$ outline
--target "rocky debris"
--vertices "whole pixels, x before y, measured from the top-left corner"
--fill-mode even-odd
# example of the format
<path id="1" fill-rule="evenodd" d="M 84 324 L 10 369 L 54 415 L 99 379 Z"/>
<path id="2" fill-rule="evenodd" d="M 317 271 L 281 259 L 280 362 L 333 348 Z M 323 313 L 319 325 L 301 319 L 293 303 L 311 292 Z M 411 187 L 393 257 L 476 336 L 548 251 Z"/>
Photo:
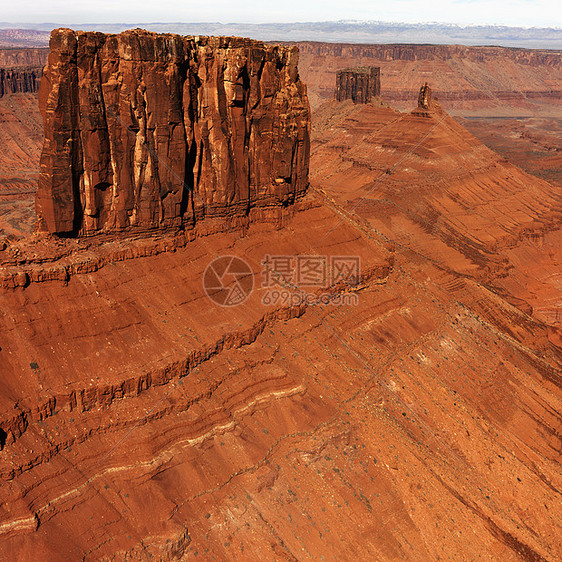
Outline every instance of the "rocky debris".
<path id="1" fill-rule="evenodd" d="M 376 97 L 380 96 L 380 68 L 372 66 L 370 67 L 349 68 L 338 71 L 336 77 L 336 89 L 335 96 L 338 101 L 343 101 L 350 98 L 354 103 L 369 103 L 372 97 Z"/>
<path id="2" fill-rule="evenodd" d="M 188 37 L 134 30 L 115 35 L 58 29 L 51 34 L 51 50 L 40 92 L 40 105 L 44 117 L 45 135 L 37 200 L 37 210 L 40 227 L 52 233 L 91 233 L 97 231 L 119 231 L 132 227 L 147 229 L 188 226 L 206 216 L 245 215 L 251 207 L 288 205 L 305 192 L 308 184 L 309 110 L 305 84 L 298 79 L 298 48 L 267 45 L 257 41 L 233 37 Z"/>

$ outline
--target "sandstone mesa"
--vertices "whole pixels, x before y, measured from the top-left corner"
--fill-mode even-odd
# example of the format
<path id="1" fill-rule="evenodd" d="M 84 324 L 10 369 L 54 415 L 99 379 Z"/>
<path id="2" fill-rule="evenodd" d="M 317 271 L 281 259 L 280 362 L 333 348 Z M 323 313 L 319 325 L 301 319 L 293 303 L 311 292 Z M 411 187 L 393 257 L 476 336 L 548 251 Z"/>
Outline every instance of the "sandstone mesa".
<path id="1" fill-rule="evenodd" d="M 305 87 L 298 77 L 298 49 L 269 46 L 240 38 L 190 38 L 137 31 L 125 32 L 116 36 L 59 30 L 52 33 L 50 53 L 40 95 L 45 124 L 45 143 L 42 155 L 37 204 L 39 221 L 46 230 L 53 233 L 121 230 L 128 227 L 154 228 L 176 226 L 210 215 L 243 214 L 255 206 L 287 204 L 303 194 L 307 185 L 309 142 L 309 113 Z"/>

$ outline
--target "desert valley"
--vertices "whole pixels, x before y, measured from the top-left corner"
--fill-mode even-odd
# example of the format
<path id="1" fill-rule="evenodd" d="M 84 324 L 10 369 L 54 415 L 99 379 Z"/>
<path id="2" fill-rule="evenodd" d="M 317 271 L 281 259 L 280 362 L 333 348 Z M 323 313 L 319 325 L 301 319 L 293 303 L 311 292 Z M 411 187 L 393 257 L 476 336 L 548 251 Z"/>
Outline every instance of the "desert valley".
<path id="1" fill-rule="evenodd" d="M 501 560 L 558 560 L 562 552 L 562 294 L 562 51 L 450 45 L 379 45 L 314 42 L 267 42 L 238 38 L 160 34 L 138 29 L 112 34 L 56 29 L 47 48 L 30 43 L 0 50 L 0 560 Z M 340 277 L 337 263 L 356 266 L 352 277 Z"/>

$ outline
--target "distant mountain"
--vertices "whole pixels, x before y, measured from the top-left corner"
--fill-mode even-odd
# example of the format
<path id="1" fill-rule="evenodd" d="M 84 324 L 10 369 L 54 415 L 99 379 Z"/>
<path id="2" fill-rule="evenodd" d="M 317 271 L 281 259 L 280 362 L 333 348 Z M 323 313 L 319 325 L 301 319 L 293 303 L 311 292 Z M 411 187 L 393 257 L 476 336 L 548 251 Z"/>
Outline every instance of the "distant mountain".
<path id="1" fill-rule="evenodd" d="M 232 35 L 245 36 L 268 41 L 310 41 L 364 43 L 411 43 L 489 45 L 513 47 L 549 49 L 562 49 L 562 28 L 533 28 L 498 26 L 463 26 L 451 24 L 429 23 L 414 24 L 385 22 L 334 21 L 329 22 L 272 23 L 256 24 L 207 22 L 193 23 L 168 23 L 60 24 L 55 23 L 29 24 L 0 22 L 0 46 L 31 46 L 46 45 L 48 41 L 48 33 L 53 29 L 59 27 L 116 33 L 128 29 L 138 27 L 158 32 L 171 32 L 186 35 Z"/>
<path id="2" fill-rule="evenodd" d="M 0 29 L 0 48 L 12 47 L 44 47 L 48 45 L 50 30 L 48 31 L 20 28 L 8 28 L 6 29 Z M 1 28 L 5 24 L 0 24 Z"/>

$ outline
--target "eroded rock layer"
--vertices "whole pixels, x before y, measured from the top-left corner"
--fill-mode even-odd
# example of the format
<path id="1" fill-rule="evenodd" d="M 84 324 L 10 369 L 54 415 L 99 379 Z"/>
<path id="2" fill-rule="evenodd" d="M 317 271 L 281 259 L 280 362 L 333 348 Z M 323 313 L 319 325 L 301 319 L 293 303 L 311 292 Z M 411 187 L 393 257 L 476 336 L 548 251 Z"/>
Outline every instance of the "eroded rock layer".
<path id="1" fill-rule="evenodd" d="M 45 48 L 34 48 L 29 47 L 25 48 L 0 48 L 0 67 L 43 67 L 46 63 L 49 51 Z"/>
<path id="2" fill-rule="evenodd" d="M 113 35 L 59 29 L 52 32 L 49 59 L 39 96 L 46 128 L 37 201 L 38 218 L 43 228 L 54 233 L 113 231 L 133 227 L 152 228 L 178 226 L 209 215 L 228 216 L 246 214 L 251 207 L 285 205 L 304 193 L 308 183 L 309 113 L 305 86 L 298 77 L 298 49 L 265 45 L 248 39 L 221 37 L 186 37 L 135 30 Z"/>
<path id="3" fill-rule="evenodd" d="M 546 326 L 515 308 L 481 284 L 404 247 L 398 223 L 392 242 L 323 195 L 320 187 L 286 211 L 297 211 L 282 230 L 256 220 L 245 237 L 233 231 L 187 240 L 164 233 L 131 241 L 120 236 L 69 240 L 50 237 L 29 248 L 37 257 L 8 248 L 0 252 L 0 260 L 27 261 L 10 267 L 16 278 L 28 277 L 23 285 L 0 287 L 2 347 L 0 351 L 0 426 L 4 450 L 0 452 L 0 559 L 13 560 L 196 560 L 398 560 L 477 559 L 483 551 L 498 560 L 554 560 L 560 549 L 560 406 L 559 357 Z M 286 301 L 268 302 L 260 265 L 270 251 L 285 255 L 360 256 L 363 283 L 349 294 L 334 286 L 325 289 L 333 303 L 308 306 L 291 287 Z M 201 282 L 211 255 L 243 255 L 255 275 L 255 289 L 243 305 L 224 308 L 206 298 Z M 347 197 L 356 178 L 340 187 Z"/>

